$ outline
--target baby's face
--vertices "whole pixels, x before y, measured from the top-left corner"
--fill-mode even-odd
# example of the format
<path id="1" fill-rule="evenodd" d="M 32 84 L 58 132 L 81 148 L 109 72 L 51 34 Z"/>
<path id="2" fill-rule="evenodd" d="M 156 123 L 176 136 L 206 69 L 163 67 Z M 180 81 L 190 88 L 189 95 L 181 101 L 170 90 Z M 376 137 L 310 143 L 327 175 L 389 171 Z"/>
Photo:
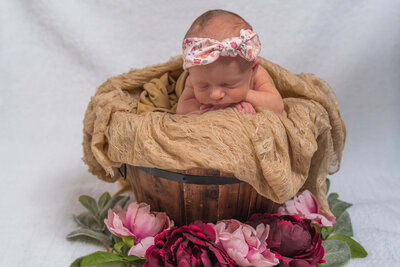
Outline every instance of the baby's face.
<path id="1" fill-rule="evenodd" d="M 245 100 L 248 90 L 250 90 L 253 71 L 251 67 L 251 63 L 247 62 L 239 57 L 221 57 L 216 61 L 207 65 L 193 67 L 189 69 L 190 76 L 189 74 L 190 81 L 194 89 L 194 93 L 197 100 L 202 104 L 207 104 L 222 108 L 241 101 Z"/>

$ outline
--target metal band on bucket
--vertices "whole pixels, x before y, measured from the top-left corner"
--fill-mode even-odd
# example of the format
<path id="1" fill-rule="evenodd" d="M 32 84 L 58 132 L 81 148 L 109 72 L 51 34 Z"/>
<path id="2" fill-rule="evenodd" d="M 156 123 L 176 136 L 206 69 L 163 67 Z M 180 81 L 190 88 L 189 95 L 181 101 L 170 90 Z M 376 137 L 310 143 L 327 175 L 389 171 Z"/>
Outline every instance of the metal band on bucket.
<path id="1" fill-rule="evenodd" d="M 154 176 L 164 178 L 170 180 L 176 181 L 181 183 L 194 184 L 217 185 L 242 183 L 244 182 L 234 177 L 209 176 L 201 176 L 184 174 L 172 172 L 160 169 L 155 168 L 143 167 L 135 166 L 139 169 L 148 173 Z"/>

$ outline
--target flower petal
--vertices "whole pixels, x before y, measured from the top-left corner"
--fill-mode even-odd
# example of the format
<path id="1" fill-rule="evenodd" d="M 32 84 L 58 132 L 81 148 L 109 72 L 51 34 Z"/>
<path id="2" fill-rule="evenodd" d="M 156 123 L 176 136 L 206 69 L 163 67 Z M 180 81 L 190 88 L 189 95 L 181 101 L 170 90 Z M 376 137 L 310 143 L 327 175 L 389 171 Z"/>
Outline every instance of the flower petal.
<path id="1" fill-rule="evenodd" d="M 134 255 L 140 257 L 144 257 L 148 248 L 153 245 L 154 245 L 154 237 L 147 237 L 145 238 L 144 238 L 139 242 L 132 246 L 128 253 L 128 255 Z"/>

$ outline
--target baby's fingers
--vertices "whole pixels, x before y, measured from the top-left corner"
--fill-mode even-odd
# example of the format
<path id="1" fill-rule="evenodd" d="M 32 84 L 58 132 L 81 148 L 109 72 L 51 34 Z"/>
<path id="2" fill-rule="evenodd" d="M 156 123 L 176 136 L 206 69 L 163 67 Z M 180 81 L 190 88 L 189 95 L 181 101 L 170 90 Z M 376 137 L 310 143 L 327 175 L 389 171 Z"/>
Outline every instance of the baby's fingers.
<path id="1" fill-rule="evenodd" d="M 242 106 L 243 106 L 247 114 L 254 114 L 256 113 L 253 106 L 251 106 L 253 105 L 247 102 L 242 102 Z"/>
<path id="2" fill-rule="evenodd" d="M 249 103 L 250 110 L 250 114 L 256 114 L 256 111 L 252 104 Z"/>
<path id="3" fill-rule="evenodd" d="M 242 102 L 238 103 L 235 104 L 235 105 L 239 113 L 240 112 L 242 111 L 242 103 L 241 105 Z"/>

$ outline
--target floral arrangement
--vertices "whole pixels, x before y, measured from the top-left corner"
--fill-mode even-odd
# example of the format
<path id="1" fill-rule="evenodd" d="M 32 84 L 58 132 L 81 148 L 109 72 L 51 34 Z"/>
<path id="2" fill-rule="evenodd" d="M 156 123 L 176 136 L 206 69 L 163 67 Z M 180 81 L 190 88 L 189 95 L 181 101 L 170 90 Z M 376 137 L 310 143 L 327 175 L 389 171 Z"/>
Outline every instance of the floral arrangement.
<path id="1" fill-rule="evenodd" d="M 345 210 L 352 205 L 338 199 L 338 194 L 332 193 L 327 197 L 333 216 L 323 212 L 316 198 L 307 190 L 298 194 L 292 199 L 285 202 L 278 210 L 276 214 L 263 213 L 253 214 L 245 223 L 232 219 L 218 221 L 216 224 L 197 221 L 181 227 L 174 226 L 174 222 L 163 212 L 150 211 L 150 206 L 145 203 L 129 202 L 129 196 L 117 196 L 113 198 L 106 192 L 96 201 L 85 194 L 78 199 L 87 210 L 74 218 L 81 228 L 70 233 L 67 238 L 71 239 L 82 238 L 99 242 L 106 247 L 108 251 L 99 251 L 77 259 L 72 263 L 70 267 L 81 266 L 184 266 L 279 266 L 287 267 L 302 266 L 341 266 L 351 258 L 362 258 L 367 256 L 365 249 L 352 238 L 353 232 L 349 213 Z M 327 185 L 329 190 L 329 179 Z"/>

